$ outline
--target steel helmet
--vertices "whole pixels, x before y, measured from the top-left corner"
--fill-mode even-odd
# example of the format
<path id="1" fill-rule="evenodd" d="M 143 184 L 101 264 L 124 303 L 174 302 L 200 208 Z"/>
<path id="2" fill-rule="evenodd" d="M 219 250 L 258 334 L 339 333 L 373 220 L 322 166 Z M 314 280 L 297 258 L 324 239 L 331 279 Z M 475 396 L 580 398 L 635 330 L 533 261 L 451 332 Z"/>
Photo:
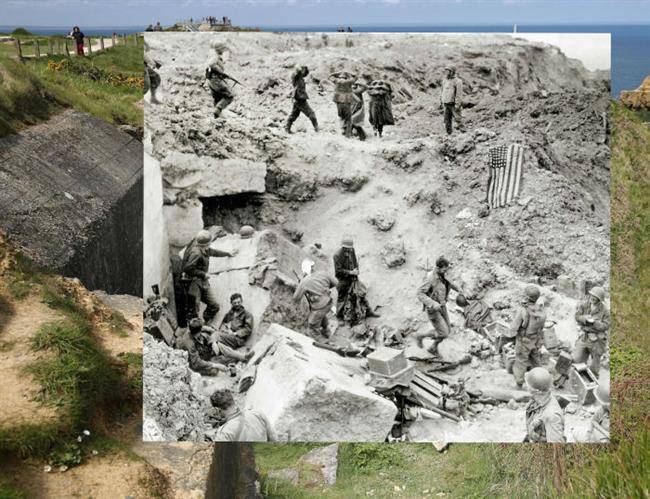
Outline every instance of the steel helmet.
<path id="1" fill-rule="evenodd" d="M 203 245 L 207 245 L 208 244 L 212 241 L 212 237 L 209 231 L 205 230 L 202 230 L 198 232 L 196 236 L 196 240 L 197 244 Z"/>
<path id="2" fill-rule="evenodd" d="M 526 286 L 525 293 L 525 294 L 528 299 L 532 302 L 536 302 L 539 299 L 540 295 L 540 291 L 538 287 L 533 285 Z"/>
<path id="3" fill-rule="evenodd" d="M 353 240 L 351 237 L 344 237 L 341 242 L 341 246 L 344 247 L 348 248 L 352 248 L 354 247 Z"/>
<path id="4" fill-rule="evenodd" d="M 604 406 L 609 406 L 610 402 L 610 391 L 609 384 L 600 384 L 595 391 L 594 394 L 599 403 Z"/>
<path id="5" fill-rule="evenodd" d="M 456 304 L 461 307 L 466 307 L 468 304 L 468 302 L 465 296 L 464 295 L 459 293 L 456 298 Z"/>
<path id="6" fill-rule="evenodd" d="M 552 384 L 552 377 L 550 373 L 544 368 L 540 367 L 536 367 L 526 373 L 525 378 L 526 382 L 530 389 L 544 392 L 549 391 Z"/>
<path id="7" fill-rule="evenodd" d="M 605 298 L 605 291 L 602 287 L 598 286 L 595 286 L 589 290 L 588 294 L 595 297 L 600 301 L 603 302 Z"/>
<path id="8" fill-rule="evenodd" d="M 201 318 L 195 317 L 190 320 L 189 325 L 190 330 L 195 330 L 193 331 L 199 330 L 203 327 L 203 322 Z"/>
<path id="9" fill-rule="evenodd" d="M 240 228 L 239 234 L 242 239 L 247 239 L 253 236 L 253 235 L 255 231 L 253 227 L 249 225 L 245 225 Z"/>

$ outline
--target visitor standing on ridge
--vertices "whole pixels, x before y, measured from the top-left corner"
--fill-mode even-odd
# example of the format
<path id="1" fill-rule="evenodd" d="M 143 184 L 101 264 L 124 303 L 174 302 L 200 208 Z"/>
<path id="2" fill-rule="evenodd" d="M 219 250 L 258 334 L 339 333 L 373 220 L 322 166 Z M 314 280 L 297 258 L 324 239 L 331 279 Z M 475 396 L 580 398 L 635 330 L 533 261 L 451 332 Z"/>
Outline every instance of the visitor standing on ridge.
<path id="1" fill-rule="evenodd" d="M 75 39 L 76 51 L 77 55 L 81 56 L 85 56 L 84 49 L 84 38 L 85 36 L 78 26 L 74 26 L 68 37 Z"/>

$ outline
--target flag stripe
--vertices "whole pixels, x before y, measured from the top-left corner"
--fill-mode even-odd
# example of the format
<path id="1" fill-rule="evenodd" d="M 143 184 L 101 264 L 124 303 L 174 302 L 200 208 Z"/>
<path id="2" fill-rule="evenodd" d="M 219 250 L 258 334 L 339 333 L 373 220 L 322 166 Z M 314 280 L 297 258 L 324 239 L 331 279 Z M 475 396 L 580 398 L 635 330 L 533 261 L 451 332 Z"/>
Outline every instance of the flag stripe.
<path id="1" fill-rule="evenodd" d="M 487 202 L 490 208 L 495 208 L 504 206 L 511 203 L 519 194 L 523 169 L 523 163 L 524 147 L 518 144 L 511 144 L 507 146 L 503 145 L 489 150 L 489 174 L 487 190 Z"/>

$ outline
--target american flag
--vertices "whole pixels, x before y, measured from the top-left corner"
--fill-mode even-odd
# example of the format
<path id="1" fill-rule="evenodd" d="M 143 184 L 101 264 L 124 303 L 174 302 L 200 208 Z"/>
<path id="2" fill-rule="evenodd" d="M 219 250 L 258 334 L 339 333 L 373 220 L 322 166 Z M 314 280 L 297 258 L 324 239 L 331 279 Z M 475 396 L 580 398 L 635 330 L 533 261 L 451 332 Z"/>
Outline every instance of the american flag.
<path id="1" fill-rule="evenodd" d="M 510 204 L 519 194 L 522 181 L 523 160 L 524 154 L 524 147 L 518 144 L 512 144 L 510 145 L 502 145 L 489 150 L 489 177 L 487 191 L 487 202 L 491 210 L 492 209 Z"/>

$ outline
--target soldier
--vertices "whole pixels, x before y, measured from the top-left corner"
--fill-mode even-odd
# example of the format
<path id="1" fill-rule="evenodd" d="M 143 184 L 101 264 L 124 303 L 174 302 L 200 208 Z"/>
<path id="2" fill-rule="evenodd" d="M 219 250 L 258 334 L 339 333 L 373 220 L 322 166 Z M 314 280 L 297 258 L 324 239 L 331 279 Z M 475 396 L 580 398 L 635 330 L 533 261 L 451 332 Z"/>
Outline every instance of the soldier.
<path id="1" fill-rule="evenodd" d="M 215 376 L 220 372 L 230 372 L 232 375 L 232 370 L 224 365 L 207 361 L 201 358 L 200 351 L 200 343 L 202 340 L 200 336 L 203 334 L 203 324 L 200 319 L 196 318 L 191 321 L 188 329 L 180 332 L 176 339 L 176 348 L 182 349 L 188 352 L 189 367 L 194 371 L 207 376 Z"/>
<path id="2" fill-rule="evenodd" d="M 576 342 L 573 356 L 575 363 L 585 363 L 590 359 L 589 366 L 595 377 L 599 376 L 601 358 L 606 350 L 610 320 L 609 310 L 605 303 L 605 290 L 597 285 L 588 292 L 588 298 L 579 304 L 575 314 L 575 319 L 581 328 L 581 333 Z"/>
<path id="3" fill-rule="evenodd" d="M 352 238 L 348 237 L 344 237 L 341 242 L 341 248 L 335 253 L 333 257 L 335 272 L 335 276 L 338 280 L 337 289 L 337 301 L 336 314 L 339 319 L 344 319 L 346 308 L 348 304 L 354 309 L 360 308 L 366 311 L 360 319 L 367 317 L 380 317 L 380 314 L 376 312 L 371 308 L 366 296 L 366 288 L 359 280 L 359 268 Z M 354 303 L 358 300 L 361 303 Z"/>
<path id="4" fill-rule="evenodd" d="M 351 123 L 352 131 L 357 133 L 357 137 L 361 140 L 366 140 L 366 133 L 362 126 L 365 118 L 363 92 L 368 88 L 362 80 L 357 80 L 352 86 L 354 101 L 351 108 Z"/>
<path id="5" fill-rule="evenodd" d="M 525 379 L 532 397 L 526 409 L 526 421 L 527 435 L 524 442 L 533 442 L 565 443 L 564 431 L 564 413 L 555 397 L 551 393 L 552 378 L 549 372 L 541 367 L 536 367 L 525 374 Z"/>
<path id="6" fill-rule="evenodd" d="M 294 73 L 292 77 L 292 83 L 294 88 L 293 95 L 293 107 L 285 128 L 287 133 L 291 133 L 291 126 L 299 116 L 301 112 L 310 119 L 315 131 L 318 132 L 318 124 L 316 116 L 313 110 L 308 103 L 308 97 L 305 85 L 305 78 L 309 73 L 307 66 L 300 66 Z"/>
<path id="7" fill-rule="evenodd" d="M 182 280 L 187 288 L 188 299 L 190 303 L 188 307 L 188 319 L 199 316 L 201 301 L 207 305 L 202 317 L 209 326 L 219 311 L 219 307 L 216 297 L 210 287 L 208 276 L 209 261 L 210 257 L 230 257 L 235 256 L 236 252 L 231 253 L 210 248 L 212 237 L 208 230 L 201 230 L 193 241 L 187 246 L 182 263 Z"/>
<path id="8" fill-rule="evenodd" d="M 444 121 L 447 135 L 452 134 L 452 118 L 456 120 L 459 131 L 465 131 L 462 126 L 460 113 L 462 90 L 462 81 L 455 76 L 456 72 L 454 67 L 447 67 L 445 70 L 446 74 L 441 85 L 441 106 L 444 111 Z"/>
<path id="9" fill-rule="evenodd" d="M 322 271 L 312 272 L 314 262 L 306 258 L 302 263 L 302 268 L 304 277 L 297 286 L 293 295 L 293 301 L 299 303 L 304 295 L 307 299 L 309 306 L 308 324 L 311 336 L 317 340 L 323 337 L 326 339 L 330 337 L 329 328 L 329 323 L 327 315 L 332 305 L 332 298 L 329 290 L 337 285 L 337 280 L 328 274 Z"/>
<path id="10" fill-rule="evenodd" d="M 446 275 L 451 265 L 449 261 L 443 255 L 436 260 L 436 269 L 428 274 L 426 280 L 420 287 L 418 291 L 418 298 L 423 304 L 434 330 L 417 333 L 415 336 L 419 348 L 423 348 L 423 340 L 428 337 L 432 338 L 434 343 L 429 349 L 430 354 L 437 354 L 438 344 L 444 339 L 448 337 L 451 331 L 451 326 L 446 305 L 450 289 L 455 291 L 460 294 L 465 295 L 461 288 L 449 280 Z"/>
<path id="11" fill-rule="evenodd" d="M 238 293 L 234 293 L 230 297 L 231 308 L 225 315 L 217 328 L 213 337 L 213 350 L 217 355 L 222 354 L 228 357 L 241 361 L 246 362 L 255 354 L 252 350 L 245 354 L 237 350 L 244 347 L 253 330 L 253 316 L 244 308 L 242 296 Z"/>
<path id="12" fill-rule="evenodd" d="M 605 384 L 601 383 L 595 391 L 594 394 L 599 406 L 593 416 L 590 427 L 587 434 L 587 440 L 590 442 L 601 443 L 605 443 L 609 442 L 610 412 L 610 393 L 609 384 Z"/>
<path id="13" fill-rule="evenodd" d="M 543 304 L 538 302 L 540 295 L 538 287 L 532 285 L 525 287 L 525 296 L 523 305 L 518 309 L 512 322 L 508 336 L 515 339 L 515 358 L 513 366 L 513 373 L 517 387 L 522 388 L 524 381 L 524 375 L 529 367 L 537 367 L 541 365 L 541 348 L 544 343 L 543 329 L 546 319 L 546 314 Z"/>
<path id="14" fill-rule="evenodd" d="M 355 76 L 347 71 L 339 71 L 331 74 L 330 78 L 335 82 L 335 91 L 333 100 L 337 106 L 337 111 L 341 122 L 343 134 L 347 137 L 351 136 L 352 125 L 351 124 L 352 112 L 351 114 L 352 105 L 355 99 L 352 90 L 352 86 L 355 81 Z"/>
<path id="15" fill-rule="evenodd" d="M 255 442 L 272 442 L 277 441 L 277 437 L 270 423 L 265 415 L 253 409 L 239 410 L 234 403 L 234 399 L 230 390 L 225 389 L 215 391 L 211 396 L 210 399 L 213 406 L 224 411 L 226 422 L 216 431 L 215 441 L 219 442 L 232 441 Z"/>
<path id="16" fill-rule="evenodd" d="M 218 118 L 226 107 L 233 101 L 234 97 L 231 88 L 226 84 L 226 80 L 231 79 L 236 85 L 238 81 L 229 76 L 224 71 L 224 63 L 222 58 L 225 48 L 222 44 L 216 44 L 212 47 L 215 49 L 216 55 L 211 61 L 206 69 L 205 76 L 213 98 L 214 104 L 214 117 Z"/>
<path id="17" fill-rule="evenodd" d="M 156 92 L 162 80 L 156 70 L 161 67 L 161 64 L 157 61 L 153 59 L 145 52 L 144 59 L 144 93 L 150 90 L 150 102 L 154 104 L 161 104 L 161 101 L 156 97 Z"/>
<path id="18" fill-rule="evenodd" d="M 392 102 L 393 94 L 391 85 L 386 80 L 375 80 L 370 84 L 368 92 L 370 96 L 369 111 L 369 121 L 372 125 L 376 136 L 382 137 L 383 129 L 384 125 L 394 125 L 394 120 L 392 112 Z"/>

